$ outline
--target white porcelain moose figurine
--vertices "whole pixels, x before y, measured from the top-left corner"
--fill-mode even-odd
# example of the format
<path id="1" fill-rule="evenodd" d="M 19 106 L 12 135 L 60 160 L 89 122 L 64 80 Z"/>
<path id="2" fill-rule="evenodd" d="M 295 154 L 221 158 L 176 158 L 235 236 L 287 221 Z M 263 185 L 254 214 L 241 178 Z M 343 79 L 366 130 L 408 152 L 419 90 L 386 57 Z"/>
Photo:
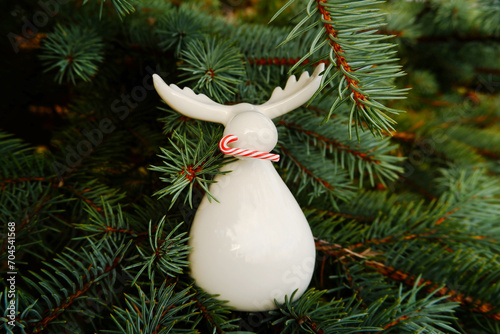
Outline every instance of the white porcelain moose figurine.
<path id="1" fill-rule="evenodd" d="M 274 168 L 270 160 L 277 160 L 276 155 L 268 154 L 276 145 L 278 139 L 277 130 L 272 119 L 295 109 L 309 100 L 319 87 L 324 64 L 319 64 L 311 76 L 305 71 L 297 82 L 295 76 L 290 77 L 284 90 L 277 86 L 267 103 L 259 105 L 244 103 L 229 106 L 216 103 L 203 94 L 196 94 L 189 88 L 181 89 L 175 85 L 167 85 L 157 74 L 153 76 L 155 88 L 160 96 L 171 108 L 188 117 L 201 120 L 220 123 L 225 126 L 224 137 L 220 146 L 224 153 L 230 152 L 238 158 L 236 162 L 225 165 L 222 170 L 232 172 L 215 176 L 215 182 L 210 187 L 210 192 L 218 201 L 209 201 L 206 194 L 196 213 L 191 229 L 189 243 L 193 248 L 189 258 L 191 274 L 197 285 L 209 293 L 219 295 L 219 299 L 228 301 L 228 305 L 242 311 L 264 311 L 276 308 L 274 299 L 281 303 L 296 290 L 295 299 L 303 294 L 309 285 L 315 265 L 315 244 L 308 222 L 294 197 Z"/>

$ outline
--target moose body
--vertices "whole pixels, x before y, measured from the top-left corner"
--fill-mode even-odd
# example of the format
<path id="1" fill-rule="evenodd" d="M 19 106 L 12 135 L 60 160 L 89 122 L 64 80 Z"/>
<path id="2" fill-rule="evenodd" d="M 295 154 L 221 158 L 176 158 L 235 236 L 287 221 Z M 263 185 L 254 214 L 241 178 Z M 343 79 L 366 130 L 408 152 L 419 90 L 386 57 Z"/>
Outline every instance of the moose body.
<path id="1" fill-rule="evenodd" d="M 193 248 L 189 258 L 191 274 L 196 284 L 209 293 L 219 295 L 219 299 L 228 301 L 228 305 L 242 311 L 263 311 L 275 308 L 274 299 L 281 303 L 296 290 L 295 298 L 304 293 L 311 279 L 315 262 L 315 244 L 309 225 L 300 207 L 270 161 L 244 157 L 239 157 L 235 162 L 225 165 L 222 170 L 232 172 L 216 176 L 209 192 L 219 201 L 210 201 L 206 195 L 199 206 L 190 231 L 190 244 Z M 277 130 L 271 119 L 296 108 L 307 101 L 319 87 L 321 79 L 319 75 L 324 66 L 319 65 L 311 77 L 305 72 L 297 82 L 292 75 L 284 90 L 278 87 L 266 103 L 256 106 L 244 103 L 232 106 L 219 105 L 204 95 L 194 93 L 189 89 L 180 90 L 176 85 L 167 86 L 158 76 L 154 75 L 154 84 L 160 96 L 175 110 L 188 117 L 225 124 L 224 135 L 235 135 L 239 138 L 233 147 L 270 152 L 277 143 Z"/>
<path id="2" fill-rule="evenodd" d="M 282 302 L 285 295 L 289 296 L 298 288 L 300 293 L 305 291 L 310 281 L 314 267 L 315 257 L 315 249 L 313 237 L 305 216 L 295 199 L 278 174 L 270 161 L 245 158 L 223 167 L 232 173 L 216 176 L 217 183 L 211 184 L 210 191 L 220 202 L 210 201 L 204 197 L 196 214 L 190 233 L 190 245 L 194 247 L 189 259 L 191 263 L 191 274 L 197 284 L 207 292 L 220 295 L 220 299 L 229 301 L 229 305 L 245 311 L 255 311 L 268 310 L 275 307 L 274 298 Z"/>

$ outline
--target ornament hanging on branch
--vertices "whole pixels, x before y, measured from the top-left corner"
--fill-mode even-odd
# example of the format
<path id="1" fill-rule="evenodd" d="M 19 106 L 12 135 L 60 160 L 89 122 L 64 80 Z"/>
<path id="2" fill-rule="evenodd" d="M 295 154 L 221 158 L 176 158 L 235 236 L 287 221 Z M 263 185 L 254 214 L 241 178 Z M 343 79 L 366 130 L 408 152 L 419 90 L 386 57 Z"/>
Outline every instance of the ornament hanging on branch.
<path id="1" fill-rule="evenodd" d="M 232 172 L 215 176 L 215 182 L 210 187 L 210 192 L 219 202 L 211 201 L 205 195 L 196 213 L 190 233 L 190 244 L 193 248 L 189 258 L 191 274 L 197 285 L 209 293 L 219 295 L 220 300 L 227 300 L 229 305 L 241 311 L 266 311 L 276 307 L 274 299 L 281 303 L 297 289 L 296 298 L 306 291 L 312 277 L 315 261 L 315 245 L 310 227 L 298 203 L 273 166 L 271 161 L 278 161 L 280 156 L 269 153 L 277 144 L 278 134 L 272 119 L 295 109 L 309 100 L 319 88 L 324 65 L 320 64 L 311 76 L 305 71 L 297 82 L 295 76 L 290 77 L 284 90 L 277 86 L 267 103 L 259 105 L 244 103 L 229 106 L 216 103 L 203 94 L 196 94 L 189 88 L 181 89 L 175 85 L 168 85 L 157 75 L 153 76 L 155 88 L 164 101 L 175 110 L 188 117 L 201 120 L 220 123 L 226 127 L 219 146 L 222 152 L 238 157 L 237 161 L 224 166 L 221 170 Z"/>

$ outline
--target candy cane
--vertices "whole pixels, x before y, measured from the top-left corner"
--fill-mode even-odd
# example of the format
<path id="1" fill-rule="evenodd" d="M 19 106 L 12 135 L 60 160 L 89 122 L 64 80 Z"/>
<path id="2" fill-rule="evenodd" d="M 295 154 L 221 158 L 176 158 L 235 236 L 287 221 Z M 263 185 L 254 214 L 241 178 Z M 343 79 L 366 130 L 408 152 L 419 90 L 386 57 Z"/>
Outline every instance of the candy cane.
<path id="1" fill-rule="evenodd" d="M 245 157 L 256 158 L 274 161 L 274 162 L 278 162 L 280 157 L 278 154 L 274 154 L 252 150 L 237 148 L 232 148 L 226 145 L 230 143 L 238 140 L 238 137 L 234 135 L 227 135 L 220 140 L 219 145 L 220 150 L 224 153 L 228 155 L 241 156 Z"/>

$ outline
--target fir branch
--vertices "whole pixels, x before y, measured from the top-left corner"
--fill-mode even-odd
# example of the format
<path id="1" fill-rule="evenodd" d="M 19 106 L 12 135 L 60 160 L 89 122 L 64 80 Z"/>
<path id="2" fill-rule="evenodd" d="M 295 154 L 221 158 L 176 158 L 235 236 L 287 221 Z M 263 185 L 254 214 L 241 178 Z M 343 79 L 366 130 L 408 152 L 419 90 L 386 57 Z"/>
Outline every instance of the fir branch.
<path id="1" fill-rule="evenodd" d="M 328 94 L 338 90 L 338 96 L 331 105 L 329 113 L 325 119 L 329 118 L 339 105 L 350 99 L 350 120 L 354 121 L 357 135 L 359 136 L 358 127 L 364 124 L 371 132 L 380 134 L 393 130 L 394 121 L 385 114 L 392 113 L 397 114 L 402 111 L 383 106 L 378 100 L 402 98 L 406 90 L 389 86 L 386 82 L 403 75 L 399 67 L 389 64 L 397 59 L 390 58 L 394 52 L 388 51 L 395 45 L 379 42 L 391 37 L 374 33 L 382 25 L 383 15 L 371 7 L 379 1 L 368 1 L 310 0 L 303 18 L 289 34 L 283 43 L 289 42 L 309 30 L 314 30 L 316 35 L 310 47 L 310 51 L 294 66 L 292 70 L 316 53 L 320 53 L 318 60 L 324 61 L 328 59 L 330 63 L 325 71 L 322 88 L 327 87 L 335 78 L 340 77 L 339 83 L 330 88 Z M 326 53 L 323 48 L 327 44 L 330 50 Z M 351 134 L 351 122 L 349 122 L 349 134 Z M 312 8 L 313 3 L 317 4 L 316 8 Z"/>
<path id="2" fill-rule="evenodd" d="M 378 261 L 368 259 L 371 252 L 358 253 L 350 249 L 351 247 L 347 248 L 337 244 L 331 244 L 323 240 L 316 240 L 316 249 L 326 254 L 337 258 L 343 263 L 347 263 L 351 261 L 357 261 L 369 268 L 375 269 L 379 273 L 392 280 L 403 283 L 409 286 L 415 286 L 419 288 L 424 287 L 427 292 L 446 297 L 449 301 L 458 303 L 469 308 L 473 312 L 479 313 L 496 320 L 500 320 L 500 313 L 491 313 L 499 307 L 475 299 L 471 297 L 420 277 L 416 277 L 403 271 L 394 268 Z M 398 323 L 392 322 L 388 328 Z M 375 255 L 372 252 L 371 256 Z"/>
<path id="3" fill-rule="evenodd" d="M 223 334 L 229 331 L 237 329 L 237 326 L 232 323 L 238 321 L 238 319 L 234 319 L 229 320 L 228 318 L 231 308 L 225 305 L 225 301 L 221 301 L 201 290 L 194 287 L 193 288 L 196 293 L 190 297 L 194 307 L 199 313 L 198 318 L 194 323 L 199 323 L 202 319 L 206 320 L 211 328 L 213 333 Z"/>
<path id="4" fill-rule="evenodd" d="M 276 303 L 279 309 L 270 313 L 278 318 L 271 324 L 275 325 L 282 324 L 285 332 L 290 332 L 305 331 L 311 333 L 321 334 L 326 333 L 353 333 L 373 331 L 379 331 L 380 328 L 373 326 L 363 326 L 362 323 L 367 314 L 358 310 L 358 305 L 354 305 L 354 298 L 347 300 L 332 300 L 325 303 L 322 298 L 326 291 L 318 291 L 314 289 L 308 289 L 299 299 L 294 300 L 295 291 L 290 297 L 286 297 L 283 304 Z"/>
<path id="5" fill-rule="evenodd" d="M 115 242 L 119 242 L 131 238 L 138 239 L 148 234 L 148 232 L 146 231 L 138 233 L 132 230 L 128 219 L 124 215 L 121 206 L 114 207 L 102 197 L 101 199 L 101 203 L 98 207 L 85 203 L 86 207 L 85 210 L 88 215 L 88 219 L 83 223 L 72 224 L 73 228 L 92 233 L 81 237 L 77 237 L 74 239 L 87 239 L 96 240 L 95 242 L 99 244 L 105 241 L 109 238 Z"/>
<path id="6" fill-rule="evenodd" d="M 0 217 L 1 219 L 0 226 L 6 229 L 7 222 L 14 221 L 16 224 L 16 242 L 17 256 L 21 259 L 25 253 L 41 258 L 45 255 L 52 253 L 54 249 L 54 245 L 49 245 L 45 243 L 45 237 L 53 233 L 60 233 L 60 227 L 46 222 L 52 220 L 61 209 L 59 209 L 72 200 L 56 194 L 51 187 L 44 187 L 40 181 L 33 181 L 20 184 L 11 184 L 7 186 L 7 190 L 0 193 Z M 7 237 L 0 239 L 0 249 L 4 250 L 7 244 Z M 0 260 L 7 260 L 7 252 L 0 252 Z M 33 251 L 35 243 L 40 245 L 37 251 Z"/>
<path id="7" fill-rule="evenodd" d="M 210 324 L 215 330 L 215 332 L 219 334 L 223 334 L 224 332 L 220 327 L 220 325 L 215 321 L 213 316 L 212 315 L 204 305 L 195 299 L 193 299 L 193 302 L 195 302 L 196 307 L 200 310 L 202 317 L 207 320 Z"/>
<path id="8" fill-rule="evenodd" d="M 132 236 L 138 236 L 146 234 L 145 232 L 137 233 L 131 230 L 130 230 L 123 228 L 120 229 L 109 226 L 104 226 L 103 228 L 102 226 L 102 231 L 104 231 L 106 233 L 123 233 L 128 234 Z"/>
<path id="9" fill-rule="evenodd" d="M 445 284 L 451 289 L 455 288 L 465 295 L 468 301 L 477 301 L 481 304 L 488 304 L 497 307 L 498 295 L 498 261 L 495 250 L 489 250 L 485 247 L 469 247 L 465 250 L 451 245 L 442 245 L 438 243 L 424 243 L 416 241 L 405 241 L 394 245 L 389 253 L 385 254 L 386 260 L 384 264 L 405 273 L 421 273 L 429 281 Z M 449 266 L 449 270 L 445 275 L 442 270 L 443 266 Z M 470 281 L 481 282 L 481 284 L 471 285 Z M 475 305 L 468 303 L 463 305 L 469 308 Z"/>
<path id="10" fill-rule="evenodd" d="M 412 332 L 416 331 L 423 332 L 442 333 L 441 329 L 446 330 L 446 333 L 458 333 L 455 329 L 450 326 L 449 320 L 455 320 L 451 314 L 458 304 L 452 302 L 444 303 L 445 297 L 434 297 L 438 294 L 436 289 L 428 291 L 428 295 L 420 299 L 417 299 L 420 292 L 424 289 L 425 285 L 420 286 L 414 284 L 411 290 L 403 293 L 401 287 L 397 296 L 398 300 L 395 303 L 396 308 L 388 314 L 393 314 L 393 321 L 383 326 L 385 332 L 394 329 L 398 332 Z M 393 307 L 389 307 L 391 310 Z"/>
<path id="11" fill-rule="evenodd" d="M 65 188 L 70 190 L 72 192 L 78 197 L 87 205 L 102 215 L 106 214 L 105 213 L 103 208 L 94 202 L 94 200 L 86 196 L 86 193 L 88 193 L 92 190 L 90 188 L 86 188 L 81 190 L 76 188 L 71 185 L 65 185 Z"/>
<path id="12" fill-rule="evenodd" d="M 9 289 L 7 286 L 4 291 L 0 291 L 0 301 L 2 304 L 0 308 L 4 310 L 0 317 L 0 328 L 4 328 L 6 334 L 11 334 L 20 333 L 16 329 L 16 327 L 21 328 L 21 333 L 25 334 L 24 328 L 28 327 L 29 321 L 23 319 L 35 319 L 40 318 L 40 314 L 35 307 L 37 302 L 37 300 L 33 301 L 21 290 L 16 291 L 15 298 L 15 309 L 14 311 L 15 317 L 12 321 L 12 314 L 11 312 L 12 308 L 11 299 L 9 296 Z M 11 326 L 13 320 L 15 325 L 16 326 Z"/>
<path id="13" fill-rule="evenodd" d="M 398 325 L 402 322 L 407 320 L 410 318 L 406 315 L 402 315 L 402 316 L 398 318 L 392 322 L 383 327 L 384 331 L 385 330 L 391 329 L 390 328 Z"/>
<path id="14" fill-rule="evenodd" d="M 72 294 L 68 294 L 65 298 L 58 298 L 60 301 L 59 305 L 52 307 L 44 312 L 43 311 L 44 317 L 36 322 L 30 324 L 26 333 L 31 334 L 38 333 L 43 331 L 62 314 L 71 307 L 74 302 L 79 299 L 85 297 L 85 294 L 100 280 L 118 267 L 124 255 L 118 255 L 118 256 L 105 260 L 107 260 L 108 264 L 100 269 L 96 268 L 93 268 L 94 276 L 87 274 L 80 277 L 81 281 L 80 287 L 73 286 L 74 290 Z M 61 256 L 58 262 L 67 266 L 70 264 Z M 37 285 L 27 278 L 26 279 L 31 285 Z M 120 249 L 117 254 L 122 254 L 123 249 Z M 88 281 L 83 282 L 84 276 Z M 74 271 L 74 274 L 78 275 L 78 271 Z M 62 273 L 58 274 L 65 278 Z M 45 284 L 44 287 L 48 287 L 50 286 Z M 83 254 L 87 255 L 89 254 L 85 253 Z M 78 255 L 74 253 L 73 255 Z"/>
<path id="15" fill-rule="evenodd" d="M 64 81 L 72 82 L 75 86 L 77 78 L 88 81 L 98 72 L 98 64 L 104 60 L 103 51 L 104 45 L 101 37 L 94 31 L 88 28 L 87 29 L 76 26 L 65 27 L 61 25 L 57 25 L 55 29 L 44 42 L 42 46 L 42 53 L 40 57 L 46 67 L 46 72 L 56 69 L 57 73 L 54 79 L 60 84 Z"/>
<path id="16" fill-rule="evenodd" d="M 12 184 L 16 184 L 25 182 L 40 181 L 45 181 L 48 179 L 45 177 L 20 177 L 22 178 L 17 178 L 5 179 L 0 182 L 0 186 L 2 191 L 5 190 L 6 186 L 7 185 Z"/>
<path id="17" fill-rule="evenodd" d="M 330 191 L 334 191 L 334 186 L 325 180 L 324 180 L 317 176 L 309 169 L 297 159 L 292 155 L 290 153 L 286 148 L 282 147 L 281 148 L 281 152 L 292 161 L 294 162 L 294 163 L 300 170 L 317 183 L 321 185 Z"/>
<path id="18" fill-rule="evenodd" d="M 340 218 L 344 218 L 348 220 L 355 220 L 361 222 L 371 222 L 375 220 L 375 217 L 365 216 L 359 216 L 345 213 L 341 212 L 337 212 L 324 210 L 315 210 L 314 208 L 308 207 L 303 207 L 303 211 L 309 210 L 313 210 L 316 215 L 320 217 L 325 216 L 326 216 L 334 218 L 338 217 Z"/>
<path id="19" fill-rule="evenodd" d="M 347 203 L 342 205 L 339 211 L 344 214 L 348 214 L 354 216 L 354 219 L 369 226 L 373 225 L 372 222 L 380 218 L 380 216 L 396 216 L 400 213 L 394 213 L 402 207 L 407 208 L 415 198 L 408 199 L 401 195 L 394 194 L 385 190 L 375 190 L 369 191 L 365 190 L 360 192 Z M 411 216 L 415 215 L 416 211 L 410 213 Z M 419 201 L 420 197 L 415 200 Z"/>
<path id="20" fill-rule="evenodd" d="M 495 129 L 479 129 L 467 126 L 454 125 L 448 131 L 448 136 L 453 139 L 462 142 L 476 150 L 479 154 L 484 155 L 490 158 L 496 159 L 500 158 L 500 136 Z"/>
<path id="21" fill-rule="evenodd" d="M 377 164 L 382 162 L 373 157 L 372 152 L 366 153 L 348 146 L 335 139 L 325 137 L 318 133 L 310 130 L 303 129 L 301 125 L 283 120 L 278 122 L 279 125 L 283 125 L 288 128 L 307 135 L 313 138 L 318 141 L 323 143 L 324 147 L 329 150 L 340 150 L 345 151 L 352 154 L 360 159 Z"/>
<path id="22" fill-rule="evenodd" d="M 498 197 L 500 194 L 500 182 L 495 178 L 488 175 L 484 169 L 477 169 L 459 168 L 440 169 L 441 176 L 437 180 L 438 189 L 446 195 L 449 202 L 449 216 L 463 220 L 470 227 L 477 228 L 491 217 L 491 214 L 496 215 L 500 214 L 500 201 Z"/>
<path id="23" fill-rule="evenodd" d="M 181 52 L 181 56 L 184 61 L 180 68 L 185 72 L 180 75 L 186 78 L 178 84 L 189 82 L 195 82 L 193 90 L 209 96 L 215 100 L 222 103 L 230 101 L 237 92 L 237 87 L 244 82 L 245 69 L 241 60 L 242 56 L 239 54 L 237 49 L 228 42 L 218 41 L 213 38 L 207 38 L 203 40 L 194 40 Z"/>
<path id="24" fill-rule="evenodd" d="M 480 20 L 482 23 L 481 29 L 487 33 L 490 32 L 494 34 L 495 36 L 500 37 L 500 28 L 498 24 L 500 17 L 500 10 L 498 4 L 495 0 L 479 0 L 478 5 L 481 9 Z"/>
<path id="25" fill-rule="evenodd" d="M 227 159 L 223 161 L 223 155 L 218 149 L 218 141 L 221 136 L 219 128 L 210 128 L 205 133 L 202 128 L 197 128 L 196 133 L 200 136 L 194 141 L 176 132 L 171 136 L 169 149 L 161 148 L 163 162 L 164 166 L 150 166 L 151 170 L 163 173 L 166 176 L 159 178 L 170 185 L 154 193 L 161 197 L 172 194 L 171 208 L 182 194 L 184 197 L 184 203 L 188 202 L 192 208 L 193 188 L 195 184 L 199 186 L 208 195 L 209 199 L 218 200 L 209 193 L 208 185 L 213 182 L 213 178 L 215 175 L 228 173 L 220 171 L 220 167 L 224 164 L 234 161 L 234 159 Z"/>
<path id="26" fill-rule="evenodd" d="M 410 333 L 416 330 L 433 329 L 435 333 L 444 333 L 436 329 L 440 327 L 450 332 L 457 332 L 450 327 L 447 321 L 453 318 L 449 315 L 456 304 L 442 302 L 443 297 L 434 297 L 434 292 L 422 299 L 415 298 L 422 287 L 415 286 L 410 291 L 404 292 L 400 289 L 394 301 L 390 301 L 387 297 L 379 300 L 366 308 L 361 307 L 363 301 L 356 301 L 356 297 L 337 300 L 333 299 L 329 301 L 322 300 L 325 291 L 317 291 L 310 289 L 299 299 L 292 303 L 286 298 L 284 304 L 280 306 L 279 312 L 283 315 L 272 324 L 284 324 L 285 330 L 290 332 L 300 330 L 312 333 L 348 333 L 379 332 L 397 327 L 398 333 L 406 332 Z M 272 311 L 271 314 L 278 314 L 278 311 Z"/>
<path id="27" fill-rule="evenodd" d="M 1 123 L 39 146 L 35 149 L 0 132 L 0 229 L 7 221 L 16 223 L 16 270 L 28 280 L 16 282 L 15 329 L 7 324 L 8 289 L 0 293 L 2 313 L 0 327 L 10 334 L 21 332 L 85 333 L 108 331 L 127 334 L 181 332 L 228 333 L 246 330 L 254 332 L 370 333 L 500 333 L 499 297 L 500 207 L 498 131 L 497 54 L 498 28 L 498 0 L 389 1 L 386 7 L 378 0 L 311 0 L 304 2 L 303 11 L 279 11 L 296 24 L 289 29 L 244 23 L 224 17 L 215 5 L 209 15 L 201 12 L 209 7 L 162 0 L 85 0 L 78 10 L 50 1 L 38 7 L 5 2 L 5 27 L 12 26 L 9 41 L 22 52 L 22 57 L 9 57 L 5 73 L 13 78 L 6 107 L 25 125 Z M 312 284 L 325 291 L 312 290 L 254 321 L 255 314 L 240 313 L 196 287 L 185 272 L 185 254 L 186 224 L 194 215 L 196 204 L 226 162 L 215 146 L 222 129 L 171 113 L 163 118 L 166 143 L 156 122 L 156 94 L 142 66 L 156 64 L 175 80 L 181 75 L 197 77 L 189 84 L 231 102 L 263 103 L 274 88 L 282 84 L 288 71 L 298 72 L 321 63 L 326 64 L 323 86 L 314 103 L 277 120 L 281 147 L 287 152 L 277 169 L 297 198 L 316 237 L 318 260 Z M 106 116 L 118 127 L 74 164 L 68 156 L 99 123 Z M 413 97 L 405 102 L 392 101 L 384 108 L 368 103 L 403 97 L 404 91 L 393 88 L 393 80 L 402 75 L 387 34 L 394 34 L 411 77 L 397 84 L 413 88 Z M 215 73 L 207 40 L 224 47 L 217 58 L 234 67 Z M 41 62 L 65 85 L 58 86 L 38 76 L 38 55 L 54 57 Z M 369 132 L 358 132 L 360 143 L 349 140 L 346 125 L 393 137 L 374 141 Z M 160 145 L 165 162 L 159 175 L 145 171 Z M 409 161 L 407 173 L 400 175 L 401 155 L 424 152 L 425 161 Z M 395 132 L 388 115 L 409 106 L 410 118 L 398 117 L 401 129 Z M 30 115 L 40 116 L 38 106 L 57 105 L 40 123 Z M 44 139 L 26 128 L 27 123 L 43 127 Z M 28 76 L 32 89 L 25 92 L 15 88 Z M 385 30 L 380 7 L 389 12 L 389 27 Z M 160 180 L 167 181 L 158 201 L 149 195 L 161 189 Z M 67 167 L 60 173 L 54 171 L 53 159 Z M 109 269 L 117 259 L 129 270 Z M 140 270 L 137 289 L 127 285 Z M 0 257 L 5 258 L 6 238 L 0 241 Z M 80 56 L 83 66 L 67 53 L 70 48 Z M 39 25 L 46 13 L 51 18 L 45 28 Z M 120 22 L 119 18 L 134 7 L 137 11 Z M 126 11 L 112 16 L 115 4 Z M 341 199 L 334 211 L 330 198 Z M 276 1 L 257 4 L 269 9 Z M 28 263 L 32 274 L 22 273 Z M 115 249 L 135 245 L 120 253 Z M 101 7 L 101 21 L 94 17 Z M 20 67 L 27 73 L 13 73 Z M 392 181 L 386 188 L 382 180 Z"/>
<path id="28" fill-rule="evenodd" d="M 460 42 L 476 42 L 480 41 L 489 42 L 487 41 L 496 42 L 500 42 L 500 36 L 477 34 L 465 35 L 458 33 L 456 34 L 442 34 L 438 36 L 422 36 L 416 39 L 418 42 L 427 43 L 427 42 L 434 43 L 438 43 L 449 42 L 453 40 Z"/>
<path id="29" fill-rule="evenodd" d="M 275 57 L 273 58 L 248 58 L 247 61 L 250 65 L 256 65 L 260 66 L 271 65 L 277 65 L 293 67 L 295 65 L 300 62 L 300 58 L 279 58 Z M 305 65 L 309 64 L 315 67 L 322 63 L 327 64 L 331 63 L 327 60 L 324 60 L 313 63 L 312 64 L 310 59 L 305 59 L 301 63 Z"/>
<path id="30" fill-rule="evenodd" d="M 33 207 L 27 210 L 25 217 L 21 222 L 21 223 L 18 228 L 19 230 L 23 230 L 30 222 L 33 218 L 33 217 L 37 216 L 40 211 L 44 206 L 45 208 L 45 204 L 51 200 L 51 195 L 47 195 L 39 202 Z"/>
<path id="31" fill-rule="evenodd" d="M 349 139 L 348 135 L 344 130 L 345 123 L 342 116 L 326 124 L 322 124 L 320 117 L 311 116 L 309 112 L 297 112 L 278 122 L 279 125 L 283 125 L 286 129 L 285 133 L 289 136 L 298 138 L 301 141 L 306 143 L 307 147 L 312 146 L 318 149 L 327 157 L 332 157 L 336 165 L 340 163 L 340 167 L 348 170 L 351 181 L 359 175 L 360 186 L 362 186 L 365 175 L 369 178 L 371 185 L 375 186 L 375 176 L 380 182 L 385 185 L 387 180 L 396 180 L 403 169 L 397 165 L 403 161 L 389 153 L 397 149 L 396 145 L 390 145 L 388 138 L 371 140 L 369 134 L 360 134 L 360 142 Z"/>
<path id="32" fill-rule="evenodd" d="M 178 314 L 184 309 L 190 307 L 193 302 L 189 301 L 190 297 L 190 287 L 178 292 L 174 292 L 175 284 L 168 285 L 165 280 L 158 289 L 152 280 L 150 286 L 150 291 L 148 296 L 137 284 L 138 296 L 125 294 L 127 309 L 115 307 L 114 312 L 111 316 L 120 331 L 108 331 L 114 333 L 140 333 L 163 334 L 169 333 L 176 327 L 188 322 L 196 314 Z"/>
<path id="33" fill-rule="evenodd" d="M 111 4 L 116 12 L 119 16 L 120 18 L 121 19 L 127 15 L 132 13 L 135 12 L 135 8 L 133 4 L 136 0 L 111 0 Z M 104 6 L 106 0 L 95 0 L 100 3 L 99 17 L 102 18 Z M 83 5 L 87 4 L 90 0 L 83 0 Z"/>
<path id="34" fill-rule="evenodd" d="M 315 245 L 317 250 L 323 252 L 329 256 L 333 256 L 337 258 L 342 262 L 346 259 L 346 256 L 351 256 L 358 259 L 366 259 L 370 256 L 379 255 L 378 253 L 373 252 L 369 249 L 365 249 L 363 252 L 359 252 L 353 251 L 356 247 L 345 247 L 341 245 L 337 244 L 330 244 L 329 242 L 315 238 Z"/>
<path id="35" fill-rule="evenodd" d="M 437 295 L 448 297 L 446 298 L 453 302 L 457 302 L 464 306 L 468 307 L 473 312 L 480 313 L 495 320 L 500 321 L 500 313 L 492 313 L 492 311 L 496 311 L 498 307 L 475 299 L 462 293 L 453 290 L 446 287 L 441 287 L 437 284 L 423 278 L 413 276 L 400 270 L 395 269 L 380 262 L 369 260 L 362 263 L 367 266 L 374 269 L 383 275 L 391 279 L 411 286 L 415 285 L 419 287 L 422 286 L 427 286 L 426 290 L 429 292 L 434 290 Z"/>
<path id="36" fill-rule="evenodd" d="M 168 11 L 165 16 L 160 19 L 156 32 L 160 41 L 159 46 L 163 51 L 174 49 L 177 56 L 181 55 L 181 51 L 185 49 L 189 43 L 202 38 L 205 30 L 202 24 L 203 18 L 197 13 L 184 7 L 180 7 L 175 10 Z"/>
<path id="37" fill-rule="evenodd" d="M 155 226 L 155 230 L 153 235 L 152 221 L 149 222 L 149 247 L 145 247 L 141 245 L 137 245 L 137 249 L 140 255 L 141 260 L 126 268 L 126 270 L 139 267 L 138 271 L 132 282 L 133 285 L 140 277 L 143 272 L 147 269 L 148 276 L 149 280 L 153 280 L 154 272 L 159 272 L 163 275 L 174 277 L 178 274 L 182 274 L 184 269 L 190 263 L 186 260 L 191 248 L 186 243 L 188 239 L 185 232 L 176 234 L 176 230 L 180 228 L 180 224 L 175 227 L 164 237 L 163 231 L 166 221 L 164 216 Z"/>
<path id="38" fill-rule="evenodd" d="M 278 146 L 283 156 L 279 163 L 286 172 L 285 177 L 285 181 L 296 182 L 298 187 L 297 195 L 309 187 L 309 193 L 310 201 L 326 193 L 334 206 L 337 206 L 335 198 L 345 201 L 349 199 L 352 195 L 352 187 L 347 182 L 346 177 L 346 173 L 339 169 L 336 174 L 329 173 L 330 169 L 329 164 L 319 163 L 323 158 L 316 159 L 318 163 L 313 169 L 308 165 L 314 158 L 306 154 L 300 153 L 304 149 L 295 147 L 290 143 L 285 143 Z"/>
<path id="39" fill-rule="evenodd" d="M 470 245 L 475 244 L 483 246 L 493 245 L 498 242 L 498 240 L 485 235 L 471 235 L 463 236 L 460 232 L 454 231 L 449 231 L 447 226 L 441 229 L 441 230 L 437 228 L 418 233 L 413 233 L 410 231 L 393 235 L 389 235 L 382 238 L 377 238 L 369 239 L 359 243 L 353 244 L 348 247 L 349 250 L 364 249 L 370 249 L 371 246 L 395 243 L 399 243 L 418 239 L 423 240 L 433 240 L 442 244 L 448 251 L 453 252 L 449 244 L 457 242 L 466 243 Z M 439 225 L 451 216 L 457 209 L 449 212 L 444 216 L 436 221 L 435 225 Z M 416 229 L 419 225 L 414 225 L 412 229 Z M 452 220 L 449 225 L 452 225 L 456 222 Z"/>

